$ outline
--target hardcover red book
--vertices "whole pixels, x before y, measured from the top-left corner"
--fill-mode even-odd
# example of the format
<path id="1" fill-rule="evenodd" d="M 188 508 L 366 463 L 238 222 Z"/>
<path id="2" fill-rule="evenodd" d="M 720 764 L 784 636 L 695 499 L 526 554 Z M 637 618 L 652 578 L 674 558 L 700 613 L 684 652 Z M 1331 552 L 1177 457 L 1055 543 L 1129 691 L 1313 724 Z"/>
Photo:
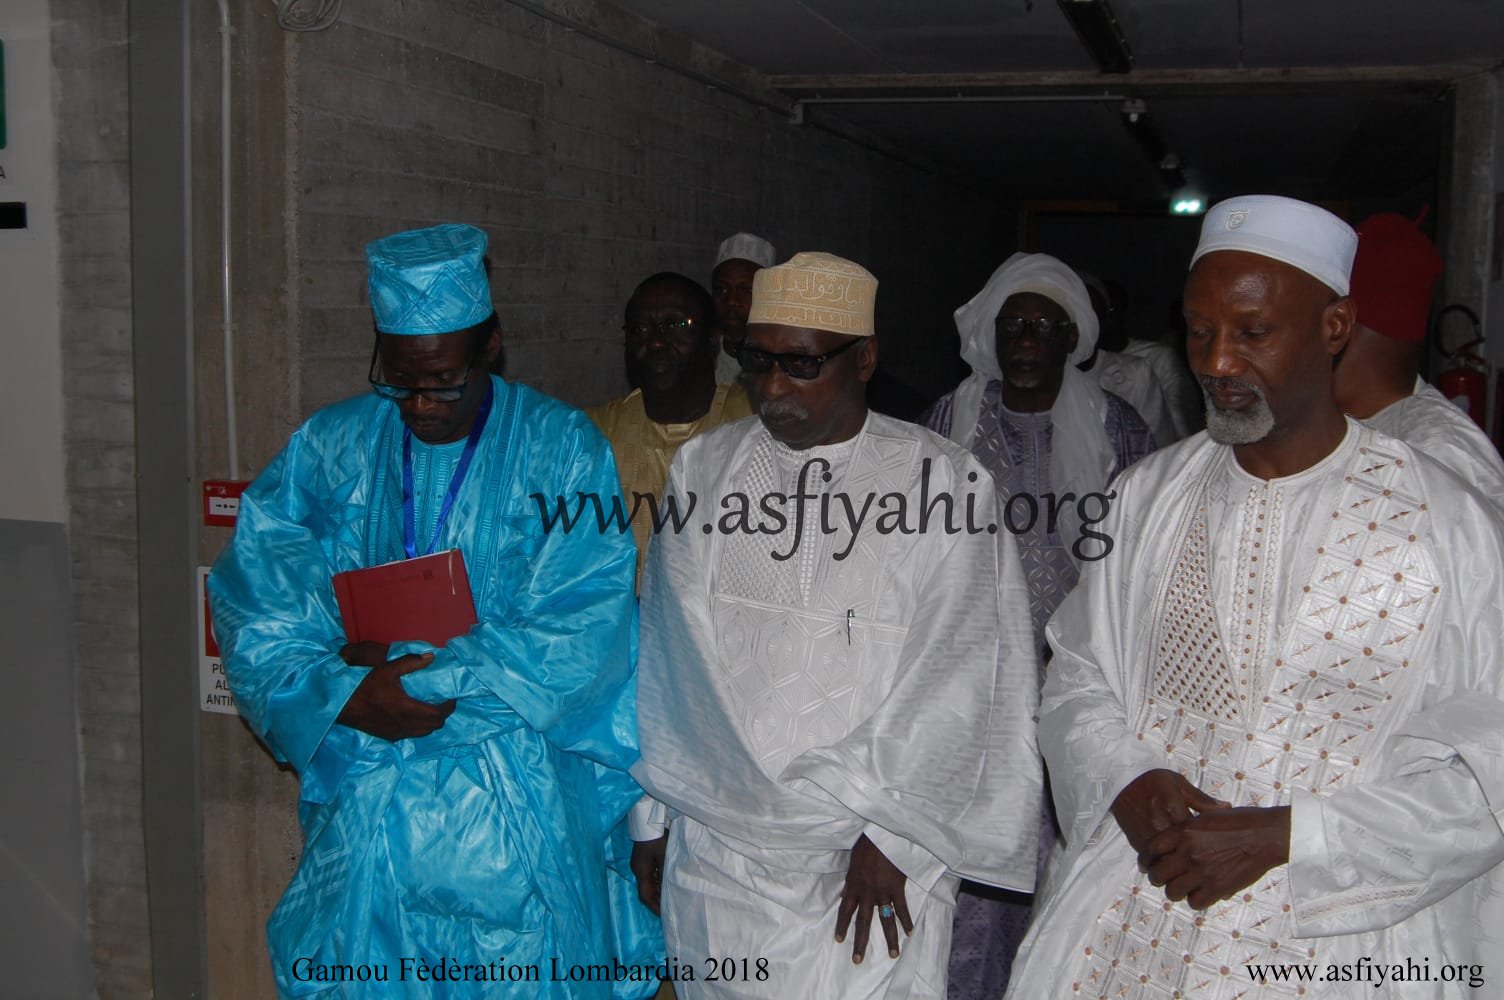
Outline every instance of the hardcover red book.
<path id="1" fill-rule="evenodd" d="M 421 557 L 335 574 L 332 582 L 349 642 L 373 641 L 387 644 L 407 640 L 422 640 L 439 647 L 467 631 L 478 621 L 462 552 L 454 549 Z"/>

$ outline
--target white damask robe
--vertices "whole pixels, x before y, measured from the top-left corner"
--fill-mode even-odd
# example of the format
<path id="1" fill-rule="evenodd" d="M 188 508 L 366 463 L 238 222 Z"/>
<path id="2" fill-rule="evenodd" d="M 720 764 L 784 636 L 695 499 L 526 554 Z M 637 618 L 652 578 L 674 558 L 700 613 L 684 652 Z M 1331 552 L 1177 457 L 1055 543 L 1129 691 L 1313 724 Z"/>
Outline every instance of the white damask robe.
<path id="1" fill-rule="evenodd" d="M 1185 436 L 1177 429 L 1167 401 L 1167 396 L 1152 365 L 1144 359 L 1130 354 L 1098 349 L 1093 367 L 1085 373 L 1103 389 L 1113 393 L 1126 400 L 1143 419 L 1153 434 L 1157 446 L 1163 447 Z"/>
<path id="2" fill-rule="evenodd" d="M 633 772 L 672 815 L 662 906 L 669 954 L 703 969 L 706 958 L 766 959 L 767 977 L 675 984 L 682 1000 L 705 996 L 789 998 L 943 997 L 957 875 L 1026 891 L 1033 883 L 1041 776 L 1031 723 L 1037 685 L 1026 590 L 1012 540 L 1000 526 L 993 483 L 972 455 L 926 430 L 873 413 L 851 441 L 797 452 L 776 443 L 756 420 L 729 425 L 685 443 L 672 465 L 669 493 L 700 505 L 688 529 L 656 538 L 643 582 L 639 702 L 643 759 Z M 852 846 L 864 834 L 903 871 L 914 933 L 901 939 L 901 958 L 891 960 L 876 922 L 864 964 L 852 964 L 852 939 L 835 944 L 836 913 Z M 722 498 L 749 496 L 755 522 L 772 527 L 763 498 L 796 493 L 807 462 L 805 524 L 795 545 L 794 503 L 784 505 L 785 529 L 771 534 L 722 531 Z M 948 494 L 957 533 L 945 532 L 943 502 L 918 531 L 921 503 Z M 908 530 L 877 531 L 878 514 L 895 511 L 903 496 Z M 872 504 L 854 542 L 842 494 L 857 513 Z M 836 532 L 825 534 L 819 519 L 827 501 Z M 965 531 L 967 508 L 979 530 Z"/>
<path id="3" fill-rule="evenodd" d="M 1496 512 L 1444 470 L 1397 441 L 1349 420 L 1347 437 L 1333 454 L 1298 475 L 1266 482 L 1242 471 L 1231 451 L 1201 434 L 1125 472 L 1107 528 L 1118 548 L 1088 570 L 1047 629 L 1055 651 L 1041 709 L 1040 738 L 1068 848 L 1016 963 L 1010 998 L 1109 997 L 1130 1000 L 1274 996 L 1373 997 L 1374 981 L 1255 984 L 1248 964 L 1307 963 L 1320 975 L 1341 963 L 1424 964 L 1439 978 L 1443 963 L 1481 963 L 1487 986 L 1437 982 L 1385 988 L 1402 997 L 1504 996 L 1504 929 L 1499 920 L 1504 858 L 1504 654 L 1504 542 Z M 1232 898 L 1199 912 L 1150 884 L 1108 808 L 1123 787 L 1153 767 L 1176 769 L 1200 788 L 1237 806 L 1292 806 L 1290 859 Z"/>
<path id="4" fill-rule="evenodd" d="M 1499 506 L 1504 507 L 1504 459 L 1481 429 L 1459 408 L 1432 386 L 1417 376 L 1413 393 L 1386 407 L 1364 422 L 1382 432 L 1400 439 L 1448 468 Z"/>

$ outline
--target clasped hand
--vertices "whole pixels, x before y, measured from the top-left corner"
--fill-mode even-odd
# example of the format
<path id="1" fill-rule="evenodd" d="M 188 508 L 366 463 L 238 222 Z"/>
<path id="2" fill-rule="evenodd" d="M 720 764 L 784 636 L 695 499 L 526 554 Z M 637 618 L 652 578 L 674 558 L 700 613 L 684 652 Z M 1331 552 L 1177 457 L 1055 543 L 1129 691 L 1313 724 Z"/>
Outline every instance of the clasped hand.
<path id="1" fill-rule="evenodd" d="M 388 646 L 379 642 L 349 643 L 340 650 L 340 655 L 348 665 L 371 667 L 370 671 L 353 692 L 337 718 L 337 722 L 389 741 L 426 736 L 440 728 L 456 707 L 454 699 L 435 705 L 412 698 L 401 683 L 401 676 L 428 666 L 434 658 L 432 653 L 411 654 L 388 661 Z"/>
<path id="2" fill-rule="evenodd" d="M 1158 769 L 1145 772 L 1123 789 L 1110 809 L 1138 857 L 1139 868 L 1174 901 L 1185 900 L 1195 909 L 1205 909 L 1256 882 L 1267 871 L 1289 861 L 1290 807 L 1233 807 L 1227 802 L 1212 798 L 1174 771 Z"/>
<path id="3" fill-rule="evenodd" d="M 634 842 L 630 863 L 637 885 L 638 896 L 641 902 L 656 915 L 660 913 L 662 883 L 668 838 L 667 833 L 653 840 Z"/>

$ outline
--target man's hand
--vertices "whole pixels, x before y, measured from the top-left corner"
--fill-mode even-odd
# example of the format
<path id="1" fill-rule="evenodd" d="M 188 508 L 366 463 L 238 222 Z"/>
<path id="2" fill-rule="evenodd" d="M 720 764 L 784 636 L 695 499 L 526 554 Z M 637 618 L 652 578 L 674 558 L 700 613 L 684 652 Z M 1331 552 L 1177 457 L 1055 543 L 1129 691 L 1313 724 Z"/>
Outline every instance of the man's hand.
<path id="1" fill-rule="evenodd" d="M 1205 909 L 1254 883 L 1269 870 L 1288 861 L 1290 841 L 1290 808 L 1286 806 L 1270 808 L 1245 807 L 1210 810 L 1152 838 L 1140 854 L 1140 863 L 1154 885 L 1164 887 L 1167 898 L 1176 901 L 1186 899 L 1194 909 Z"/>
<path id="2" fill-rule="evenodd" d="M 400 682 L 401 676 L 427 666 L 433 659 L 433 653 L 406 655 L 395 660 L 377 662 L 352 694 L 337 718 L 336 722 L 389 741 L 426 736 L 442 726 L 455 707 L 454 699 L 438 704 L 432 704 L 412 698 Z M 349 662 L 367 665 L 351 658 L 370 659 L 377 644 L 364 643 L 345 647 L 340 653 Z"/>
<path id="3" fill-rule="evenodd" d="M 668 837 L 667 833 L 655 840 L 634 842 L 630 863 L 637 885 L 638 896 L 642 903 L 656 915 L 660 911 L 662 877 Z"/>
<path id="4" fill-rule="evenodd" d="M 1176 772 L 1165 769 L 1156 769 L 1145 772 L 1128 784 L 1119 794 L 1111 806 L 1111 811 L 1134 851 L 1141 854 L 1152 839 L 1164 831 L 1178 826 L 1193 818 L 1191 814 L 1230 808 L 1229 803 L 1212 798 Z"/>
<path id="5" fill-rule="evenodd" d="M 905 893 L 906 877 L 866 836 L 862 835 L 853 847 L 837 917 L 835 941 L 842 944 L 854 913 L 856 918 L 853 958 L 855 964 L 863 961 L 870 934 L 873 908 L 877 908 L 890 959 L 899 957 L 899 943 L 895 919 L 901 922 L 906 935 L 912 933 L 913 925 L 906 903 Z"/>

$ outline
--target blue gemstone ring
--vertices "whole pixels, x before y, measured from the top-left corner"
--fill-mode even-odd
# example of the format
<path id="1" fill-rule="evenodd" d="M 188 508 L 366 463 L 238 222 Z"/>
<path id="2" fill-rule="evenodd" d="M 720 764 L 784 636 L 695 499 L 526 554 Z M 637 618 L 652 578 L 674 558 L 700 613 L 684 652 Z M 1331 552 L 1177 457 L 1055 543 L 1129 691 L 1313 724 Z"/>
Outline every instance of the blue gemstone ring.
<path id="1" fill-rule="evenodd" d="M 884 904 L 880 906 L 878 912 L 881 919 L 890 919 L 894 917 L 894 908 L 889 904 Z"/>

